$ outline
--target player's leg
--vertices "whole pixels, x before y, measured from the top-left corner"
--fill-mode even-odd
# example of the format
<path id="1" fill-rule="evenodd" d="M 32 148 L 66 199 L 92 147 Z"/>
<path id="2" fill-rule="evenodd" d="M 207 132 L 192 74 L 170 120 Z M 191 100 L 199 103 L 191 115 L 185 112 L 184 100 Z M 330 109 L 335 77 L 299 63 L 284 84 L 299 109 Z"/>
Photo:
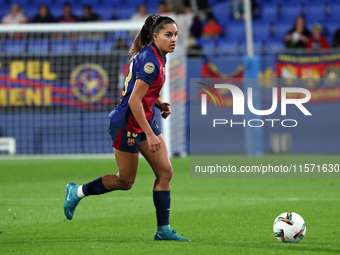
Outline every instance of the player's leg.
<path id="1" fill-rule="evenodd" d="M 155 176 L 153 191 L 153 196 L 154 204 L 156 209 L 157 225 L 157 230 L 154 239 L 157 240 L 168 240 L 187 241 L 191 241 L 177 235 L 175 231 L 170 229 L 170 225 L 169 221 L 171 200 L 170 193 L 170 183 L 172 176 L 173 172 L 166 144 L 162 134 L 157 136 L 160 141 L 161 149 L 154 153 L 149 151 L 148 144 L 146 140 L 141 142 L 140 151 L 150 165 L 154 172 Z"/>
<path id="2" fill-rule="evenodd" d="M 66 197 L 64 207 L 65 215 L 70 221 L 73 217 L 75 209 L 81 199 L 86 196 L 103 194 L 115 190 L 129 190 L 132 186 L 135 180 L 138 164 L 138 155 L 140 140 L 140 134 L 133 138 L 129 138 L 130 134 L 123 129 L 120 129 L 113 138 L 115 153 L 115 157 L 118 168 L 118 174 L 114 175 L 104 175 L 83 185 L 79 186 L 74 183 L 68 183 L 66 190 Z M 111 124 L 112 129 L 116 128 Z"/>
<path id="3" fill-rule="evenodd" d="M 77 205 L 79 204 L 80 200 L 86 196 L 103 194 L 111 191 L 118 190 L 127 190 L 131 189 L 136 177 L 138 162 L 138 153 L 130 153 L 122 151 L 115 149 L 115 157 L 118 167 L 118 174 L 114 175 L 113 174 L 100 176 L 100 177 L 83 185 L 79 186 L 74 183 L 68 183 L 66 191 L 66 197 L 64 207 L 65 216 L 70 220 L 73 218 L 74 212 Z"/>

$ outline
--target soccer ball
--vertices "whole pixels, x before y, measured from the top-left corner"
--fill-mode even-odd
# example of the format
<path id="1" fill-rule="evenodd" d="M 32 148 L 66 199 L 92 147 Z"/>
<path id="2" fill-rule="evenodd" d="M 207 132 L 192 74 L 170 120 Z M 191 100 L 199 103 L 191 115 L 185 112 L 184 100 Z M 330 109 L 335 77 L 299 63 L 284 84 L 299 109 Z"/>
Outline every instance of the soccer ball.
<path id="1" fill-rule="evenodd" d="M 273 227 L 273 230 L 276 237 L 280 242 L 291 243 L 297 243 L 302 240 L 306 233 L 306 225 L 304 219 L 298 214 L 294 212 L 289 211 L 281 214 L 275 219 Z"/>

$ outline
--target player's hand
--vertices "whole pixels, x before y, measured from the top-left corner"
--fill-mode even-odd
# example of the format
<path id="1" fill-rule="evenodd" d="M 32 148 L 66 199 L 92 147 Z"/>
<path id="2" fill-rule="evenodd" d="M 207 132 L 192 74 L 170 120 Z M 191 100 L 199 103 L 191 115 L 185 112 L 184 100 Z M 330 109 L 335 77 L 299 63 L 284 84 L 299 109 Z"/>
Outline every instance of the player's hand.
<path id="1" fill-rule="evenodd" d="M 170 105 L 169 103 L 164 102 L 160 105 L 160 109 L 162 113 L 161 116 L 165 119 L 171 114 L 171 110 Z"/>
<path id="2" fill-rule="evenodd" d="M 155 153 L 153 152 L 157 152 L 160 148 L 160 141 L 154 134 L 150 134 L 152 135 L 147 136 L 147 140 L 149 147 L 149 151 Z"/>

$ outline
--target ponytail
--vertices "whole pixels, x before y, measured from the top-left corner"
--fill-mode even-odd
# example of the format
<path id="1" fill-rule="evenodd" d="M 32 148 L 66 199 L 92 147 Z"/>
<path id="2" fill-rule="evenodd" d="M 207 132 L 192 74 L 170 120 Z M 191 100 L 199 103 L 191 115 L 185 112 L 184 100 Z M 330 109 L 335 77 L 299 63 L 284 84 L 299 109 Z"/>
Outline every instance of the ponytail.
<path id="1" fill-rule="evenodd" d="M 168 17 L 159 15 L 160 14 L 153 14 L 149 16 L 148 16 L 143 26 L 137 35 L 129 51 L 129 55 L 132 55 L 130 60 L 131 62 L 135 55 L 136 56 L 141 49 L 147 46 L 151 43 L 153 42 L 153 34 L 156 33 L 158 34 L 161 29 L 164 29 L 164 25 L 172 23 L 176 24 L 174 20 Z"/>

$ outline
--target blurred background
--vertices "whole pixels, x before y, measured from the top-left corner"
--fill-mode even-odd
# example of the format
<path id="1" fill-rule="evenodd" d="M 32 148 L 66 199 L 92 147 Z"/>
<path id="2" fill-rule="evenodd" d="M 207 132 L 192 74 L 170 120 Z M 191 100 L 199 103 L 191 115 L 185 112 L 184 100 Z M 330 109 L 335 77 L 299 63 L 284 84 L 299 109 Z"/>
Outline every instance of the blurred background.
<path id="1" fill-rule="evenodd" d="M 15 1 L 0 0 L 0 14 L 1 18 L 0 35 L 0 154 L 59 154 L 108 153 L 112 152 L 111 142 L 108 133 L 108 114 L 119 102 L 129 64 L 127 52 L 139 30 L 133 29 L 110 31 L 73 31 L 43 32 L 37 28 L 37 32 L 28 32 L 26 27 L 19 32 L 9 32 L 1 29 L 4 25 L 31 24 L 51 24 L 52 28 L 60 24 L 107 24 L 125 22 L 142 24 L 149 14 L 156 13 L 173 17 L 178 24 L 180 33 L 179 53 L 172 55 L 169 67 L 170 92 L 169 99 L 174 107 L 171 126 L 172 155 L 183 155 L 190 152 L 190 139 L 189 96 L 190 78 L 243 78 L 243 58 L 246 54 L 246 42 L 243 0 L 170 0 L 166 1 L 150 0 L 75 0 L 66 2 L 51 0 L 23 0 Z M 312 98 L 307 108 L 314 114 L 312 119 L 301 120 L 300 127 L 289 131 L 279 126 L 265 129 L 264 151 L 268 153 L 339 153 L 340 101 L 340 85 L 337 79 L 340 75 L 340 57 L 338 48 L 340 44 L 340 0 L 251 0 L 254 52 L 259 58 L 259 73 L 262 103 L 266 109 L 270 107 L 271 95 L 267 89 L 276 86 L 302 86 L 312 91 Z M 228 138 L 229 144 L 214 152 L 245 153 L 244 129 L 236 129 Z M 223 99 L 221 107 L 231 116 L 231 96 L 229 91 L 218 91 Z M 192 152 L 203 153 L 212 152 L 210 146 L 204 147 L 207 141 L 203 139 L 194 147 Z M 204 123 L 193 123 L 202 128 L 196 132 L 205 132 Z M 282 78 L 284 82 L 278 82 L 277 78 Z M 298 113 L 292 114 L 299 119 Z"/>

